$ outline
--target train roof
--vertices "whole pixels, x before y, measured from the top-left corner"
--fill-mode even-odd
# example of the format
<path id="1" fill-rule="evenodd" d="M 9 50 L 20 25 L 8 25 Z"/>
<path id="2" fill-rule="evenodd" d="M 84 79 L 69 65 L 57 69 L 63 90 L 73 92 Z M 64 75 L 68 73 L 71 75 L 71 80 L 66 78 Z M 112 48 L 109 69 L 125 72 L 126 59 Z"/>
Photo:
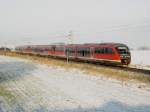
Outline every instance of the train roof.
<path id="1" fill-rule="evenodd" d="M 60 47 L 76 47 L 74 46 L 81 47 L 96 47 L 100 46 L 111 47 L 123 46 L 127 47 L 127 45 L 120 43 L 86 43 L 82 44 L 66 44 L 62 45 L 64 44 L 59 44 L 45 45 L 30 45 L 18 46 L 15 48 L 28 48 L 29 47 L 34 48 L 38 48 L 53 47 L 53 46 Z"/>
<path id="2" fill-rule="evenodd" d="M 84 46 L 89 47 L 87 46 L 91 47 L 90 46 L 94 47 L 97 46 L 95 47 L 100 46 L 107 46 L 111 47 L 114 46 L 112 47 L 122 46 L 126 46 L 127 48 L 127 45 L 120 43 L 85 43 L 83 44 L 69 44 L 66 46 Z"/>

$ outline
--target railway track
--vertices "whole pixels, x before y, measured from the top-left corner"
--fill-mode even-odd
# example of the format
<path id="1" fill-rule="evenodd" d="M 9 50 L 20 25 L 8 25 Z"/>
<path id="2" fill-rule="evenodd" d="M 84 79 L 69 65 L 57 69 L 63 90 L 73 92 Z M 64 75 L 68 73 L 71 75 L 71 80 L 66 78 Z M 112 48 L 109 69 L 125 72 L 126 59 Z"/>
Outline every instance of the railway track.
<path id="1" fill-rule="evenodd" d="M 137 68 L 136 67 L 126 66 L 120 66 L 112 65 L 104 64 L 96 62 L 94 62 L 79 60 L 78 61 L 71 59 L 69 59 L 69 62 L 74 63 L 83 64 L 87 64 L 87 63 L 91 65 L 97 66 L 98 67 L 102 67 L 106 68 L 107 67 L 109 69 L 120 70 L 128 72 L 136 73 L 140 74 L 149 75 L 150 77 L 150 70 Z M 50 58 L 56 60 L 66 61 L 66 59 L 62 58 L 59 57 L 59 58 L 54 57 L 50 56 L 46 56 L 40 55 L 28 54 L 20 53 L 18 54 L 24 55 L 33 56 L 46 58 Z M 8 52 L 6 53 L 0 53 L 0 54 L 12 56 L 11 55 L 17 54 L 19 53 L 13 52 Z"/>
<path id="2" fill-rule="evenodd" d="M 98 65 L 96 66 L 111 68 L 109 69 L 121 70 L 129 72 L 138 73 L 138 74 L 141 73 L 145 75 L 150 75 L 150 70 L 147 69 L 143 69 L 130 66 L 121 66 L 117 65 L 119 66 L 114 65 L 100 64 L 96 62 L 91 62 L 93 63 L 89 62 L 89 64 Z"/>
<path id="3" fill-rule="evenodd" d="M 118 68 L 119 68 L 125 71 L 134 72 L 141 73 L 146 75 L 150 75 L 150 70 L 137 68 L 131 67 L 126 67 L 122 66 L 124 67 L 119 66 Z"/>
<path id="4" fill-rule="evenodd" d="M 106 67 L 111 69 L 120 70 L 127 71 L 128 72 L 141 73 L 146 75 L 150 75 L 150 70 L 146 69 L 143 69 L 130 66 L 123 65 L 123 66 L 111 64 L 109 65 L 110 64 L 105 64 L 97 62 L 93 62 L 80 60 L 76 61 L 72 60 L 71 61 L 82 64 L 85 63 L 91 64 L 95 66 L 95 65 L 101 67 Z"/>

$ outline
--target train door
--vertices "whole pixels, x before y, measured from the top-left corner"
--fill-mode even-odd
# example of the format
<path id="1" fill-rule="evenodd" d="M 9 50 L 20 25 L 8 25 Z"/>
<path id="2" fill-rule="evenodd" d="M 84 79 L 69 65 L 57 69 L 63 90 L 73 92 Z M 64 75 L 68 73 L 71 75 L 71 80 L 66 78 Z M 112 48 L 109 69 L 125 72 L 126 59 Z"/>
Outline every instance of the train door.
<path id="1" fill-rule="evenodd" d="M 68 47 L 66 48 L 65 49 L 65 55 L 71 57 L 75 57 L 75 48 L 73 47 Z"/>
<path id="2" fill-rule="evenodd" d="M 94 58 L 94 47 L 91 47 L 90 50 L 90 57 L 93 58 Z"/>
<path id="3" fill-rule="evenodd" d="M 84 47 L 82 48 L 77 48 L 77 57 L 81 58 L 79 57 L 84 58 L 85 57 L 86 58 L 90 58 L 91 57 L 90 48 L 91 47 Z"/>
<path id="4" fill-rule="evenodd" d="M 55 53 L 55 46 L 50 46 L 48 52 L 48 54 L 53 56 Z"/>

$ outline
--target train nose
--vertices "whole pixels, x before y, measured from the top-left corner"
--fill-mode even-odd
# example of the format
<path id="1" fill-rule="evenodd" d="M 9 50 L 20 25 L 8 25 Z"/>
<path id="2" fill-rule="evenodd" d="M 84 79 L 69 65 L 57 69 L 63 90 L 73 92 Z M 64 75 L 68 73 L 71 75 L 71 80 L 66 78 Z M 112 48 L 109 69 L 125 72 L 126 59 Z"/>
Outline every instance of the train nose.
<path id="1" fill-rule="evenodd" d="M 130 60 L 128 59 L 122 59 L 121 61 L 123 65 L 129 65 L 130 64 Z"/>
<path id="2" fill-rule="evenodd" d="M 120 56 L 121 60 L 121 63 L 124 65 L 129 65 L 131 61 L 131 56 L 129 55 L 122 55 Z"/>

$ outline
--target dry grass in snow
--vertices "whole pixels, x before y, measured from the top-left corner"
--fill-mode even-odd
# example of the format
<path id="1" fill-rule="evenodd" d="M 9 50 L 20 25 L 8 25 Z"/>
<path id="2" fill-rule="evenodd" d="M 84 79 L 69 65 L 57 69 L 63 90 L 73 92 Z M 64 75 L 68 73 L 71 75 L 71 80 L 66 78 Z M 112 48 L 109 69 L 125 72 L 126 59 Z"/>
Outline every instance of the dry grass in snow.
<path id="1" fill-rule="evenodd" d="M 6 55 L 9 56 L 13 57 L 17 57 L 25 59 L 31 60 L 37 63 L 44 64 L 52 66 L 57 66 L 62 67 L 66 69 L 71 69 L 75 68 L 83 71 L 87 74 L 98 75 L 102 75 L 109 78 L 113 78 L 115 79 L 123 81 L 121 82 L 124 83 L 126 81 L 138 81 L 150 84 L 150 77 L 149 75 L 145 75 L 140 73 L 134 73 L 122 70 L 114 69 L 109 67 L 97 65 L 97 66 L 89 64 L 84 63 L 70 62 L 67 64 L 66 60 L 60 60 L 52 58 L 41 57 L 37 56 L 31 56 L 13 53 L 7 52 Z"/>
<path id="2" fill-rule="evenodd" d="M 88 75 L 84 72 L 77 69 L 68 69 L 56 66 L 46 65 L 39 64 L 34 62 L 16 58 L 12 58 L 8 57 L 0 56 L 0 112 L 150 112 L 150 91 L 149 87 L 144 88 L 144 87 L 139 88 L 139 83 L 131 84 L 130 83 L 122 87 L 122 82 L 118 80 L 108 78 L 101 76 Z"/>

